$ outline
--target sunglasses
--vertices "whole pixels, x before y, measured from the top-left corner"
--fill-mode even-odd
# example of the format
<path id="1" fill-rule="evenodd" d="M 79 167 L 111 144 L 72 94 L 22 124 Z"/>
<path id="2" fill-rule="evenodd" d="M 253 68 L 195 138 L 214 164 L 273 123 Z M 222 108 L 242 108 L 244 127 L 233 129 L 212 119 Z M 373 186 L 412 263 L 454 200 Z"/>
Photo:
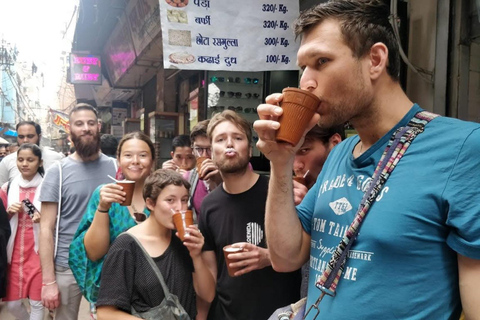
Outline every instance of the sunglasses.
<path id="1" fill-rule="evenodd" d="M 211 107 L 212 111 L 216 112 L 217 111 L 223 111 L 225 110 L 225 106 L 215 106 Z"/>
<path id="2" fill-rule="evenodd" d="M 147 215 L 143 212 L 135 212 L 133 213 L 134 217 L 134 218 L 137 223 L 145 221 L 147 219 Z"/>
<path id="3" fill-rule="evenodd" d="M 210 79 L 210 80 L 212 83 L 221 82 L 225 82 L 225 78 L 224 77 L 220 77 L 212 76 Z"/>
<path id="4" fill-rule="evenodd" d="M 259 79 L 255 78 L 251 79 L 253 78 L 244 78 L 244 82 L 247 84 L 257 84 L 259 83 Z"/>
<path id="5" fill-rule="evenodd" d="M 241 82 L 241 78 L 239 77 L 234 78 L 232 77 L 228 77 L 227 80 L 227 82 L 232 82 L 230 83 L 236 82 L 234 83 L 239 83 Z"/>
<path id="6" fill-rule="evenodd" d="M 251 94 L 253 93 L 247 93 L 245 94 L 246 98 L 251 98 L 253 96 L 254 98 L 258 98 L 260 96 L 258 95 L 260 94 L 256 93 Z"/>

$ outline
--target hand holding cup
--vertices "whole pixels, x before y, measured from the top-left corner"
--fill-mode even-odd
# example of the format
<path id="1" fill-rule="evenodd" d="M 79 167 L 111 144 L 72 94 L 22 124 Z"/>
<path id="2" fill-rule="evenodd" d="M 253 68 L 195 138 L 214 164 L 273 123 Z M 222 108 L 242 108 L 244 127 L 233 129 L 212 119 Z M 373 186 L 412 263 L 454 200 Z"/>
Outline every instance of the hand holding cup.
<path id="1" fill-rule="evenodd" d="M 292 162 L 296 151 L 301 145 L 301 141 L 296 145 L 294 145 L 277 140 L 277 132 L 282 125 L 280 123 L 281 119 L 285 119 L 284 114 L 286 111 L 279 106 L 283 104 L 284 94 L 277 93 L 268 96 L 266 99 L 266 103 L 258 106 L 257 111 L 260 119 L 254 122 L 254 128 L 258 135 L 259 139 L 256 144 L 257 148 L 274 164 L 282 164 L 287 167 L 292 167 Z M 314 113 L 304 129 L 302 136 L 312 128 L 318 121 L 320 117 L 318 113 Z"/>
<path id="2" fill-rule="evenodd" d="M 172 218 L 175 226 L 178 233 L 179 238 L 183 241 L 185 241 L 185 236 L 189 234 L 187 230 L 187 228 L 193 225 L 193 214 L 192 210 L 181 210 L 179 211 L 174 211 Z"/>

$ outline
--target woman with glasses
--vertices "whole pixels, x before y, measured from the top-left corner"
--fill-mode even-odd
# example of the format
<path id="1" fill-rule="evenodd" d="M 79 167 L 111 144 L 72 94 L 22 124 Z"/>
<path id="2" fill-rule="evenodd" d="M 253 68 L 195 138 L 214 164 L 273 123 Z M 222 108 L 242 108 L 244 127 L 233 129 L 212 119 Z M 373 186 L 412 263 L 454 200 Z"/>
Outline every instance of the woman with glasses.
<path id="1" fill-rule="evenodd" d="M 93 304 L 97 301 L 98 290 L 100 285 L 100 275 L 105 256 L 110 246 L 119 234 L 145 220 L 149 214 L 143 196 L 143 189 L 146 178 L 150 175 L 154 164 L 154 157 L 155 151 L 154 146 L 148 136 L 141 132 L 133 132 L 124 136 L 119 143 L 117 153 L 117 161 L 125 179 L 135 181 L 135 187 L 131 205 L 126 207 L 120 205 L 125 199 L 125 193 L 119 185 L 112 183 L 99 186 L 91 196 L 85 215 L 84 215 L 70 247 L 69 263 L 76 280 L 86 299 Z"/>

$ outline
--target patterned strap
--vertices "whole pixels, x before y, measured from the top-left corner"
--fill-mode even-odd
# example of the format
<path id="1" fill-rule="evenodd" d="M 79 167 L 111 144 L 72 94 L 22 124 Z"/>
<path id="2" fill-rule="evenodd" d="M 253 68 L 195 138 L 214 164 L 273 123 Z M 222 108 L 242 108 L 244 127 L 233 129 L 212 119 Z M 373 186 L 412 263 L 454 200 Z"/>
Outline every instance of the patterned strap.
<path id="1" fill-rule="evenodd" d="M 368 211 L 387 180 L 402 157 L 417 135 L 423 132 L 426 124 L 439 115 L 424 111 L 416 114 L 410 121 L 406 127 L 399 128 L 392 136 L 374 172 L 371 184 L 365 193 L 352 223 L 333 254 L 321 278 L 317 281 L 316 286 L 324 293 L 334 296 L 341 275 L 344 269 L 347 258 L 347 254 L 356 238 L 361 225 L 366 216 Z"/>

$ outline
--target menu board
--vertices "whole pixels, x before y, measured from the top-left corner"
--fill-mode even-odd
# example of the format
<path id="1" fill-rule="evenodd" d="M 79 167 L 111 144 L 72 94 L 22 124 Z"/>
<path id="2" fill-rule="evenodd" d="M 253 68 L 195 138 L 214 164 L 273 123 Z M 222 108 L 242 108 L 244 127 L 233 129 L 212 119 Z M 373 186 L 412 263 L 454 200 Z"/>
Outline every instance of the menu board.
<path id="1" fill-rule="evenodd" d="M 220 1 L 200 0 L 160 0 L 160 16 L 162 31 L 164 62 L 164 68 L 170 69 L 245 71 L 296 70 L 296 54 L 299 45 L 295 38 L 292 28 L 293 21 L 299 16 L 299 1 L 275 0 L 266 1 L 262 0 L 224 0 Z"/>

